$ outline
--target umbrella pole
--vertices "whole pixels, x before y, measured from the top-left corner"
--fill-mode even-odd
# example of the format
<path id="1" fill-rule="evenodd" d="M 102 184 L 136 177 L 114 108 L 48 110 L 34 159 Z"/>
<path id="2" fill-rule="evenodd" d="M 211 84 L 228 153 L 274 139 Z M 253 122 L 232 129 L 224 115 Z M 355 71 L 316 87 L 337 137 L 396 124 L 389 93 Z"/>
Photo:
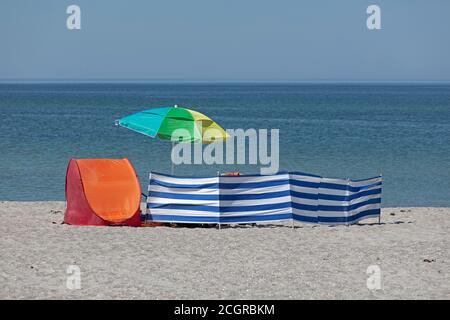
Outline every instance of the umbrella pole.
<path id="1" fill-rule="evenodd" d="M 172 159 L 172 153 L 175 145 L 175 141 L 172 141 L 171 157 L 171 175 L 174 175 L 175 167 L 175 165 Z"/>

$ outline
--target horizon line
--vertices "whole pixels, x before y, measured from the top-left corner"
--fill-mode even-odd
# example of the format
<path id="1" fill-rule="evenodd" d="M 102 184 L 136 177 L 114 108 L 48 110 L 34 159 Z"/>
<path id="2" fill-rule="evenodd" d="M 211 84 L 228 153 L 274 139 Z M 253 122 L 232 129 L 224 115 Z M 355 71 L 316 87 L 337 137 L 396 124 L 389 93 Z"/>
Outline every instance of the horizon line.
<path id="1" fill-rule="evenodd" d="M 365 84 L 428 84 L 446 84 L 450 83 L 450 79 L 446 80 L 434 80 L 430 79 L 412 80 L 401 79 L 387 80 L 359 79 L 211 79 L 206 78 L 204 79 L 132 79 L 119 79 L 104 79 L 100 78 L 96 79 L 66 79 L 62 78 L 48 79 L 0 79 L 0 84 L 32 84 L 47 83 L 51 84 L 68 83 L 121 83 L 152 83 L 156 84 L 161 83 L 168 84 L 197 83 L 201 84 L 208 83 L 246 83 L 250 84 L 254 83 L 279 84 L 354 84 L 360 83 Z"/>

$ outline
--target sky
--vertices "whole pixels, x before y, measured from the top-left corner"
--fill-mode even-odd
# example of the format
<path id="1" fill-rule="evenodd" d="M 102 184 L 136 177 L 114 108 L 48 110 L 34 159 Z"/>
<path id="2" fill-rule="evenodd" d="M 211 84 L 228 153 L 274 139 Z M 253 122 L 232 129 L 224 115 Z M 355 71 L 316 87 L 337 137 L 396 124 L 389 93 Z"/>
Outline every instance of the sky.
<path id="1" fill-rule="evenodd" d="M 0 81 L 34 80 L 71 80 L 228 81 L 450 81 L 450 0 L 348 0 L 344 1 L 328 0 L 188 0 L 9 0 L 0 0 Z M 67 7 L 74 4 L 81 8 L 81 30 L 69 30 L 66 25 Z M 366 25 L 368 5 L 377 4 L 381 10 L 381 30 L 369 30 Z"/>

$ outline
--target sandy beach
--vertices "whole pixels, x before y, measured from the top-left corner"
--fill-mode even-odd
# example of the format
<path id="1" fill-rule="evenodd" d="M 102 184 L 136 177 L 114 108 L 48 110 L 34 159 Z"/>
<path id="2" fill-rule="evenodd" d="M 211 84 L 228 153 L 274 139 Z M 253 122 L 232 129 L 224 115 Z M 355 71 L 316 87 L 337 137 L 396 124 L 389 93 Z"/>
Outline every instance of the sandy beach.
<path id="1" fill-rule="evenodd" d="M 65 202 L 0 202 L 1 227 L 0 266 L 0 299 L 119 299 L 357 299 L 450 299 L 450 224 L 449 220 L 450 208 L 383 208 L 381 225 L 373 218 L 352 226 L 320 226 L 296 223 L 294 229 L 287 223 L 264 224 L 257 227 L 201 228 L 179 228 L 79 227 L 62 224 Z M 366 283 L 368 276 L 366 269 L 372 265 L 380 266 L 381 273 L 381 290 L 368 290 Z M 81 289 L 67 289 L 68 265 L 77 265 L 81 272 Z"/>

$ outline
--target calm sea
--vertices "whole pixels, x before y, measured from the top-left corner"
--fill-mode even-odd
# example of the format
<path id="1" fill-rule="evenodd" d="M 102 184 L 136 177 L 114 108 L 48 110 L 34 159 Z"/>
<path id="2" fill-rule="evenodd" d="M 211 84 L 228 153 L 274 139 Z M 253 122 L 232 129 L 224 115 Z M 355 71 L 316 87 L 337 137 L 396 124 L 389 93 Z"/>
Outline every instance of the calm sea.
<path id="1" fill-rule="evenodd" d="M 280 128 L 280 171 L 293 170 L 340 178 L 366 178 L 382 173 L 384 177 L 383 206 L 450 206 L 450 85 L 364 84 L 199 84 L 92 84 L 0 84 L 0 160 L 0 200 L 63 200 L 66 165 L 70 158 L 128 157 L 136 168 L 142 185 L 145 186 L 149 171 L 170 172 L 170 142 L 153 139 L 114 125 L 114 120 L 131 113 L 149 108 L 176 104 L 192 108 L 208 115 L 225 128 Z M 224 166 L 183 165 L 176 167 L 176 175 L 206 175 L 229 170 L 250 173 L 260 172 L 257 166 L 231 165 Z"/>

